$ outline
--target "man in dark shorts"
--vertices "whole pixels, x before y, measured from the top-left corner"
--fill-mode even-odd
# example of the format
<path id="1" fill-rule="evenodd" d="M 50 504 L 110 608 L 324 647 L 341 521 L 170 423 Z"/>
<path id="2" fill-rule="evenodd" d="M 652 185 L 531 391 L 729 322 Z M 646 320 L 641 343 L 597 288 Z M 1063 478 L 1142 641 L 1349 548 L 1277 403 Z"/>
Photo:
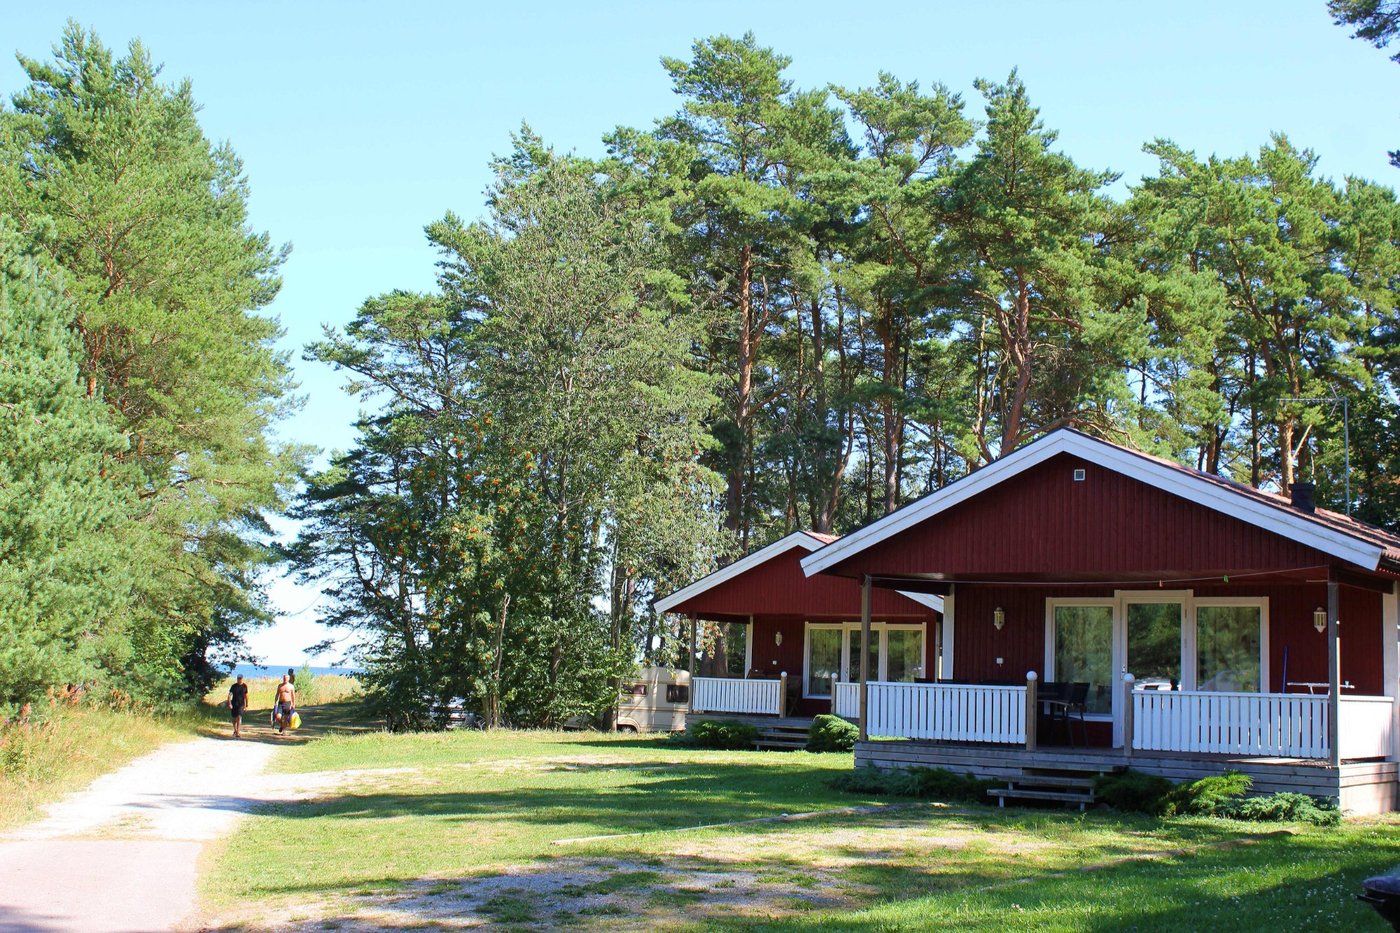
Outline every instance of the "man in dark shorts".
<path id="1" fill-rule="evenodd" d="M 241 721 L 243 712 L 247 706 L 248 687 L 244 680 L 243 675 L 238 675 L 235 683 L 231 685 L 228 694 L 227 705 L 230 710 L 234 737 L 241 738 Z"/>
<path id="2" fill-rule="evenodd" d="M 291 682 L 290 675 L 284 675 L 277 689 L 274 711 L 274 718 L 278 727 L 279 734 L 285 733 L 287 729 L 291 727 L 291 719 L 295 712 L 295 687 Z"/>

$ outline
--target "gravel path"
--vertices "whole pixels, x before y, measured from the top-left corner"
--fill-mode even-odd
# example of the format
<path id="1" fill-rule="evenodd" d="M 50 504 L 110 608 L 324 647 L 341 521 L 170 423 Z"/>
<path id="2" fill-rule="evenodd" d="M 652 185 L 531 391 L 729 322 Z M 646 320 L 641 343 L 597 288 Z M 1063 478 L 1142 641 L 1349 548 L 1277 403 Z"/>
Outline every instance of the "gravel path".
<path id="1" fill-rule="evenodd" d="M 0 933 L 65 931 L 138 933 L 175 929 L 190 919 L 195 906 L 197 861 L 204 842 L 227 834 L 242 814 L 260 803 L 304 798 L 312 788 L 303 776 L 263 775 L 268 762 L 278 749 L 277 742 L 202 738 L 168 745 L 98 780 L 87 789 L 52 805 L 45 819 L 0 837 Z"/>

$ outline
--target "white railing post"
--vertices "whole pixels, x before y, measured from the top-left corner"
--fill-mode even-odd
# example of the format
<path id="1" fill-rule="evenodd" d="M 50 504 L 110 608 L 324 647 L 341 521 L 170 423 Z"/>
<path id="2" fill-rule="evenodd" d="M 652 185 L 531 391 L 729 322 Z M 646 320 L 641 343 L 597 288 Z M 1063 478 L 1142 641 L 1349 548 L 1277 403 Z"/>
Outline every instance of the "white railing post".
<path id="1" fill-rule="evenodd" d="M 1123 719 L 1123 747 L 1125 757 L 1132 757 L 1135 732 L 1135 722 L 1134 695 L 1135 677 L 1130 673 L 1124 673 L 1123 678 L 1124 710 Z"/>
<path id="2" fill-rule="evenodd" d="M 1036 750 L 1037 736 L 1038 710 L 1037 691 L 1038 674 L 1034 671 L 1029 671 L 1026 676 L 1025 713 L 1025 722 L 1026 750 L 1031 751 Z"/>

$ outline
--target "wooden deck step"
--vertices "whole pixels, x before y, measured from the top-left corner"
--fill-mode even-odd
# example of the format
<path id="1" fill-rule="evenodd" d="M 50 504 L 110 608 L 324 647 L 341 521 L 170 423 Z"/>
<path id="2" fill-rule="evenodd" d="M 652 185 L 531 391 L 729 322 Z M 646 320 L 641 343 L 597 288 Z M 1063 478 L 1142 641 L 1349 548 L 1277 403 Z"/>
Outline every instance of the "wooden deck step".
<path id="1" fill-rule="evenodd" d="M 791 724 L 776 724 L 760 727 L 758 735 L 754 741 L 753 746 L 756 750 L 805 750 L 809 739 L 809 732 L 807 728 Z"/>
<path id="2" fill-rule="evenodd" d="M 1079 805 L 1081 812 L 1096 801 L 1094 782 L 1101 774 L 1116 769 L 1108 768 L 1073 766 L 1067 767 L 1024 767 L 1021 774 L 1007 777 L 1007 787 L 988 790 L 988 795 L 997 798 L 999 806 L 1005 807 L 1007 799 L 1033 801 L 1054 801 Z"/>
<path id="3" fill-rule="evenodd" d="M 1022 776 L 1008 779 L 1011 786 L 1020 787 L 1040 787 L 1079 788 L 1092 791 L 1094 784 L 1094 778 L 1085 776 L 1026 774 Z"/>
<path id="4" fill-rule="evenodd" d="M 988 795 L 997 798 L 999 805 L 1004 807 L 1007 798 L 1015 799 L 1055 801 L 1077 804 L 1082 812 L 1095 801 L 1094 793 L 1078 793 L 1069 791 L 1037 790 L 1022 788 L 1009 787 L 988 789 Z"/>

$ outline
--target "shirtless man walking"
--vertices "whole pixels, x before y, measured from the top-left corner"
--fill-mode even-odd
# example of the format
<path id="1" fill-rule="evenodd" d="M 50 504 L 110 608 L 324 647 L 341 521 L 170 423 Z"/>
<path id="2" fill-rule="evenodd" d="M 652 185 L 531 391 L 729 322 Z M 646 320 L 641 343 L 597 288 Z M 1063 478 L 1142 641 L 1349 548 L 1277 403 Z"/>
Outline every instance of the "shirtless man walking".
<path id="1" fill-rule="evenodd" d="M 277 689 L 274 711 L 279 734 L 283 734 L 290 725 L 292 716 L 295 711 L 295 688 L 288 675 L 284 675 Z"/>

